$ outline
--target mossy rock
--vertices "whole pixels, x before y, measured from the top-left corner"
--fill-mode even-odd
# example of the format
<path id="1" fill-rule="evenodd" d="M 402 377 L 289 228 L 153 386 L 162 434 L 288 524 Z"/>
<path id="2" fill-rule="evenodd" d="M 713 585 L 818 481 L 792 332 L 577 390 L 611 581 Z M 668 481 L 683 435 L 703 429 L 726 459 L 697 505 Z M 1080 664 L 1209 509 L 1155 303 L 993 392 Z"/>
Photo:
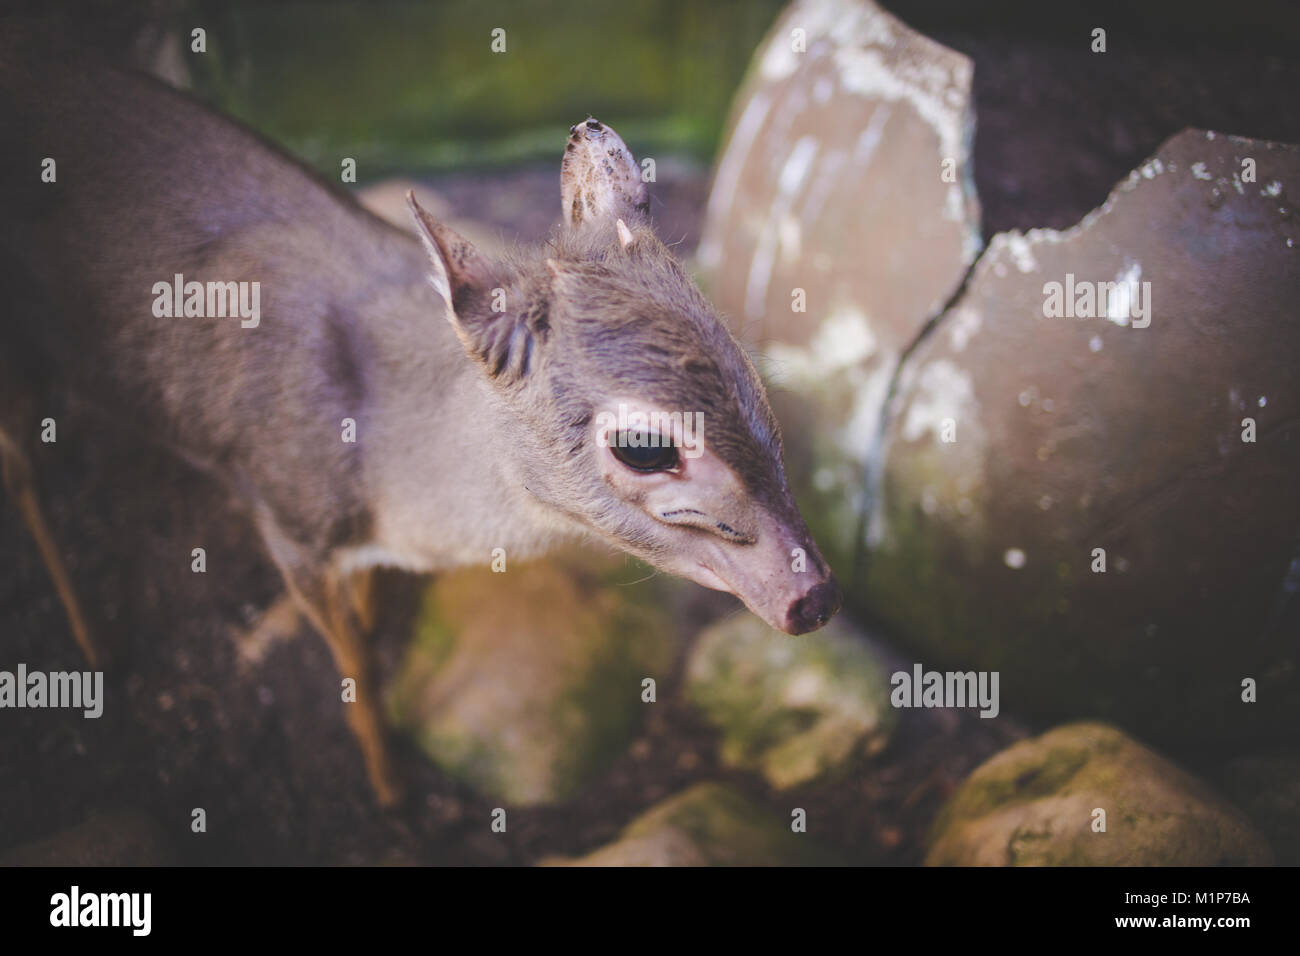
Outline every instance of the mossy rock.
<path id="1" fill-rule="evenodd" d="M 727 766 L 758 771 L 775 788 L 781 789 L 811 782 L 851 764 L 854 759 L 879 752 L 886 746 L 897 715 L 889 703 L 888 677 L 867 643 L 855 634 L 842 616 L 816 633 L 795 638 L 776 631 L 751 615 L 741 613 L 716 624 L 701 635 L 687 664 L 687 696 L 721 732 L 721 758 Z"/>
<path id="2" fill-rule="evenodd" d="M 440 576 L 429 589 L 411 642 L 389 697 L 391 714 L 441 769 L 490 796 L 522 806 L 566 800 L 626 748 L 648 705 L 641 700 L 643 678 L 665 679 L 675 658 L 674 627 L 662 604 L 661 586 L 614 587 L 629 575 L 622 562 L 572 555 L 557 560 L 509 568 L 504 574 L 476 568 Z"/>
<path id="3" fill-rule="evenodd" d="M 763 866 L 834 865 L 841 862 L 805 834 L 793 832 L 788 824 L 729 787 L 708 781 L 697 785 L 653 807 L 632 822 L 614 842 L 583 857 L 569 860 L 555 858 L 543 861 L 543 865 L 596 866 Z"/>
<path id="4" fill-rule="evenodd" d="M 1203 783 L 1111 726 L 1090 722 L 1067 725 L 1009 747 L 976 769 L 951 798 L 934 825 L 927 865 L 1117 865 L 1140 866 L 1259 865 L 1273 862 L 1268 846 L 1247 820 Z M 1093 831 L 1096 809 L 1105 810 L 1105 832 Z"/>

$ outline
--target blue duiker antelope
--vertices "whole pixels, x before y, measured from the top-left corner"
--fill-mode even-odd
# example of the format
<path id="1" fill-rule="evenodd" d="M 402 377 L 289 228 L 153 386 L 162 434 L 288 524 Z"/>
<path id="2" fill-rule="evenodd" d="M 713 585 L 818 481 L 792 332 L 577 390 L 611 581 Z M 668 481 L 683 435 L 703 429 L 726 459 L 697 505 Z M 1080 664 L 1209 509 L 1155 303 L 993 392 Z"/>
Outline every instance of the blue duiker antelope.
<path id="1" fill-rule="evenodd" d="M 563 538 L 585 537 L 616 546 L 663 570 L 736 595 L 768 624 L 795 635 L 821 627 L 840 607 L 838 586 L 797 511 L 784 475 L 780 431 L 753 365 L 675 258 L 653 233 L 638 165 L 615 131 L 593 118 L 571 128 L 561 169 L 562 221 L 544 245 L 503 259 L 483 254 L 408 198 L 415 235 L 388 225 L 248 131 L 148 77 L 31 43 L 0 34 L 0 280 L 5 304 L 0 448 L 7 488 L 33 533 L 83 651 L 94 660 L 97 648 L 38 505 L 28 449 L 41 419 L 22 383 L 38 373 L 116 409 L 195 466 L 215 476 L 247 510 L 296 605 L 328 643 L 340 673 L 357 681 L 357 701 L 345 708 L 379 802 L 389 805 L 401 792 L 385 744 L 379 688 L 367 650 L 366 571 L 382 565 L 427 572 L 489 562 L 498 547 L 513 559 L 538 555 Z M 217 314 L 190 315 L 190 282 L 230 293 Z M 260 290 L 260 315 L 235 310 L 233 297 L 250 286 Z M 44 158 L 58 162 L 55 182 L 41 181 Z M 344 419 L 354 423 L 355 441 L 344 441 Z"/>

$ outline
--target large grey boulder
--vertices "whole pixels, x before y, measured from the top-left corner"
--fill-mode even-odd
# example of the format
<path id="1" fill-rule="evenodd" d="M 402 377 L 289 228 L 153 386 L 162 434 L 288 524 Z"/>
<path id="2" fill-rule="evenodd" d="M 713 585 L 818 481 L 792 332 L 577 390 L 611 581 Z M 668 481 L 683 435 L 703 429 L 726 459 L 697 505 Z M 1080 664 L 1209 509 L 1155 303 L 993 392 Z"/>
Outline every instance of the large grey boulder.
<path id="1" fill-rule="evenodd" d="M 699 256 L 711 294 L 741 337 L 762 347 L 777 413 L 785 424 L 792 476 L 812 475 L 812 485 L 797 489 L 813 529 L 834 562 L 850 553 L 861 493 L 861 473 L 897 361 L 907 345 L 956 289 L 980 247 L 978 207 L 969 178 L 971 61 L 913 31 L 869 0 L 801 0 L 788 6 L 763 42 L 736 102 L 725 148 L 717 165 Z"/>
<path id="2" fill-rule="evenodd" d="M 1300 182 L 1300 148 L 1188 129 L 1168 141 L 1076 228 L 995 236 L 961 297 L 904 365 L 879 464 L 881 477 L 867 530 L 867 571 L 849 590 L 850 600 L 879 614 L 928 659 L 1001 672 L 1004 708 L 1053 718 L 1102 715 L 1160 739 L 1205 743 L 1293 735 L 1300 712 L 1294 640 L 1300 572 L 1300 392 L 1295 385 L 1300 362 L 1300 228 L 1291 198 Z M 1104 305 L 1095 299 L 1101 283 L 1110 283 Z"/>

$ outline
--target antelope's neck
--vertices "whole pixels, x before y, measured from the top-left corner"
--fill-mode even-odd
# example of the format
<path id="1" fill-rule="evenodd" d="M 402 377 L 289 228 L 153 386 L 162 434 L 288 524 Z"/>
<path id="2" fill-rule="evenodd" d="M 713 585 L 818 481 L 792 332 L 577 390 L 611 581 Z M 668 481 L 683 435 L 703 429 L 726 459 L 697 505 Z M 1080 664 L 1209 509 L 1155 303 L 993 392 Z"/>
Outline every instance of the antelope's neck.
<path id="1" fill-rule="evenodd" d="M 513 448 L 503 437 L 502 411 L 492 400 L 489 387 L 464 352 L 445 315 L 441 301 L 421 275 L 417 282 L 379 294 L 365 310 L 367 387 L 366 421 L 358 423 L 364 445 L 364 482 L 374 518 L 372 541 L 359 552 L 358 563 L 391 565 L 421 572 L 491 562 L 498 547 L 511 559 L 541 554 L 561 529 L 560 523 L 522 487 L 508 458 Z"/>

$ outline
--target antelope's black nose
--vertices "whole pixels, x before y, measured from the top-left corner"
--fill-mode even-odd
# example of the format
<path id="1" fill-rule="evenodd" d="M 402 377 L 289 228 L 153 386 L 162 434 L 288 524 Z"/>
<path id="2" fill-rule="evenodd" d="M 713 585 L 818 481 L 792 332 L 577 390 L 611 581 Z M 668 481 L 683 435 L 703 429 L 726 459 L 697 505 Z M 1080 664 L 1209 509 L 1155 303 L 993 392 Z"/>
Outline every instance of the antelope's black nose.
<path id="1" fill-rule="evenodd" d="M 842 602 L 842 595 L 834 575 L 829 575 L 827 579 L 815 585 L 807 592 L 791 604 L 786 616 L 786 631 L 794 635 L 806 633 L 818 629 L 828 622 L 840 609 Z"/>

